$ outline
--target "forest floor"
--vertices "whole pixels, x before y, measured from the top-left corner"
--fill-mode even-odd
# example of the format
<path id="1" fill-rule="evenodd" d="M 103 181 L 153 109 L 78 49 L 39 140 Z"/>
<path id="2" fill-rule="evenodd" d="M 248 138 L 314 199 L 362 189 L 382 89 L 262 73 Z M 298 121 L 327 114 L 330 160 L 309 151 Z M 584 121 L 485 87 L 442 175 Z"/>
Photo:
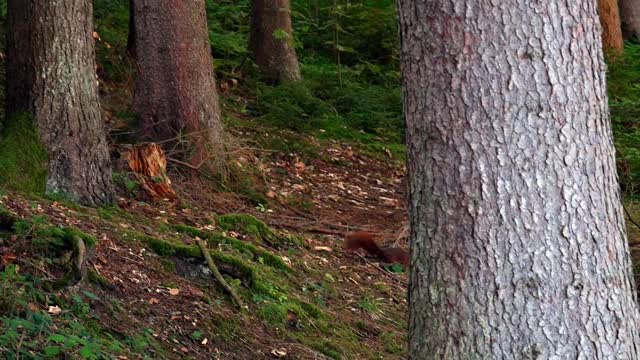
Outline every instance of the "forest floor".
<path id="1" fill-rule="evenodd" d="M 406 230 L 404 165 L 390 158 L 368 156 L 347 144 L 333 141 L 319 142 L 308 136 L 317 151 L 313 157 L 262 151 L 253 156 L 237 156 L 237 167 L 251 167 L 264 182 L 263 195 L 268 201 L 257 206 L 238 192 L 214 190 L 209 182 L 178 166 L 170 173 L 179 201 L 144 202 L 122 193 L 118 207 L 91 209 L 64 202 L 5 192 L 0 205 L 21 222 L 0 234 L 3 276 L 0 280 L 0 294 L 14 298 L 13 316 L 1 318 L 0 352 L 14 358 L 49 354 L 88 358 L 299 359 L 345 358 L 350 359 L 398 359 L 406 355 L 406 272 L 396 266 L 386 267 L 363 255 L 346 255 L 342 250 L 342 238 L 347 231 L 364 229 L 406 248 Z M 35 284 L 59 280 L 64 275 L 62 261 L 51 260 L 51 244 L 35 250 L 34 243 L 48 243 L 48 228 L 74 227 L 98 239 L 87 283 L 55 290 Z M 221 238 L 215 248 L 223 263 L 218 265 L 239 292 L 247 308 L 240 313 L 207 272 L 203 260 L 186 255 L 179 246 L 193 248 L 196 236 Z M 8 268 L 17 269 L 18 276 L 9 276 Z M 267 227 L 248 215 L 264 221 Z"/>

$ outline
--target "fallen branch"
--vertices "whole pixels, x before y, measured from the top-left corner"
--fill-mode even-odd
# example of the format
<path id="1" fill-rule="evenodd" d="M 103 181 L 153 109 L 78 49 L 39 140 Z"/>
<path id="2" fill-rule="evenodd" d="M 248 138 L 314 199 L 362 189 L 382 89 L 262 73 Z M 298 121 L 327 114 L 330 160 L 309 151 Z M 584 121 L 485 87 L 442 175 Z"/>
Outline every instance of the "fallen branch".
<path id="1" fill-rule="evenodd" d="M 201 251 L 207 262 L 209 268 L 212 272 L 215 278 L 218 282 L 232 297 L 238 308 L 243 309 L 244 306 L 241 300 L 235 291 L 226 281 L 222 276 L 214 262 L 209 252 L 205 243 L 202 239 L 195 239 Z"/>

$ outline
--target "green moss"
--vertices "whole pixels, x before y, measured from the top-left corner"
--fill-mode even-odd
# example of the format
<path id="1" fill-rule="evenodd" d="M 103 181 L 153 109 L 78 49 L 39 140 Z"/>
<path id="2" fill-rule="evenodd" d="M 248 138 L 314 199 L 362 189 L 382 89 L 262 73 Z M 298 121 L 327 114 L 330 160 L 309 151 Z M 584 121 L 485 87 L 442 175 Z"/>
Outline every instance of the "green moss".
<path id="1" fill-rule="evenodd" d="M 177 231 L 183 233 L 195 238 L 196 237 L 207 240 L 210 246 L 216 246 L 222 244 L 228 244 L 234 249 L 243 254 L 247 254 L 251 260 L 255 261 L 268 266 L 287 272 L 292 272 L 292 269 L 279 257 L 265 250 L 259 248 L 253 245 L 234 238 L 224 236 L 218 233 L 204 231 L 193 227 L 181 224 L 172 226 Z"/>
<path id="2" fill-rule="evenodd" d="M 74 227 L 67 227 L 63 229 L 65 241 L 75 244 L 74 237 L 78 237 L 83 240 L 86 246 L 91 247 L 96 245 L 97 241 L 95 237 L 80 230 Z"/>
<path id="3" fill-rule="evenodd" d="M 7 188 L 31 194 L 44 195 L 47 171 L 47 153 L 39 138 L 37 129 L 30 116 L 25 114 L 21 114 L 7 120 L 5 124 L 6 126 L 0 138 L 0 184 Z"/>
<path id="4" fill-rule="evenodd" d="M 88 269 L 87 276 L 90 283 L 97 285 L 105 289 L 113 288 L 113 284 L 106 278 L 95 271 L 91 269 Z"/>
<path id="5" fill-rule="evenodd" d="M 403 353 L 404 349 L 403 345 L 405 342 L 400 335 L 394 332 L 389 332 L 383 334 L 381 338 L 385 351 L 391 354 L 398 354 Z"/>
<path id="6" fill-rule="evenodd" d="M 217 224 L 221 229 L 229 231 L 230 230 L 242 233 L 248 235 L 254 240 L 260 243 L 264 243 L 265 242 L 277 246 L 281 246 L 287 244 L 297 244 L 297 239 L 293 237 L 281 235 L 276 233 L 263 222 L 253 216 L 246 214 L 228 214 L 217 217 Z"/>
<path id="7" fill-rule="evenodd" d="M 341 359 L 341 351 L 339 347 L 329 340 L 321 340 L 312 344 L 312 347 L 316 350 L 327 356 L 337 360 Z"/>
<path id="8" fill-rule="evenodd" d="M 270 325 L 275 326 L 283 326 L 287 320 L 289 310 L 287 308 L 284 304 L 276 303 L 267 303 L 260 306 L 257 310 L 257 315 L 264 320 Z"/>
<path id="9" fill-rule="evenodd" d="M 176 268 L 176 263 L 169 259 L 163 258 L 159 260 L 162 267 L 165 271 L 171 272 L 175 272 Z"/>
<path id="10" fill-rule="evenodd" d="M 312 304 L 302 301 L 298 301 L 298 303 L 300 307 L 306 314 L 315 319 L 319 319 L 324 317 L 324 314 L 319 308 Z"/>
<path id="11" fill-rule="evenodd" d="M 152 250 L 158 255 L 166 257 L 172 256 L 187 257 L 202 259 L 204 258 L 199 246 L 174 243 L 143 234 L 133 232 L 129 232 L 128 237 L 139 240 L 146 244 Z M 216 251 L 210 251 L 211 257 L 219 268 L 228 267 L 231 273 L 238 274 L 247 286 L 252 287 L 256 284 L 256 272 L 254 268 L 244 262 L 242 259 Z"/>

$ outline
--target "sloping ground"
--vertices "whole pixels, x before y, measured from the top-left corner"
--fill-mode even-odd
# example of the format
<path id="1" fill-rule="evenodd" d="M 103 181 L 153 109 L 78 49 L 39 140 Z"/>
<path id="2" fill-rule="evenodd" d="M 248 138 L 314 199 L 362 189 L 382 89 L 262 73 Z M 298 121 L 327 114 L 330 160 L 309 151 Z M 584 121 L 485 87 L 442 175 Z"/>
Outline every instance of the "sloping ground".
<path id="1" fill-rule="evenodd" d="M 269 204 L 250 205 L 246 197 L 231 192 L 214 192 L 206 181 L 174 172 L 174 186 L 181 195 L 181 202 L 146 203 L 122 197 L 119 208 L 89 209 L 62 202 L 5 192 L 0 203 L 6 215 L 18 221 L 0 229 L 0 353 L 5 358 L 82 358 L 305 359 L 341 358 L 348 359 L 400 359 L 406 354 L 406 273 L 384 267 L 367 257 L 346 255 L 340 250 L 343 233 L 355 229 L 366 229 L 406 246 L 401 232 L 405 224 L 403 167 L 393 160 L 369 158 L 343 144 L 330 142 L 318 147 L 318 155 L 303 162 L 297 154 L 256 156 L 240 166 L 261 168 L 260 175 L 266 182 L 262 194 Z M 97 239 L 88 282 L 76 285 L 66 275 L 74 250 L 65 242 L 70 232 Z M 229 298 L 214 282 L 195 243 L 196 238 L 206 239 L 220 269 L 248 306 L 240 313 Z"/>

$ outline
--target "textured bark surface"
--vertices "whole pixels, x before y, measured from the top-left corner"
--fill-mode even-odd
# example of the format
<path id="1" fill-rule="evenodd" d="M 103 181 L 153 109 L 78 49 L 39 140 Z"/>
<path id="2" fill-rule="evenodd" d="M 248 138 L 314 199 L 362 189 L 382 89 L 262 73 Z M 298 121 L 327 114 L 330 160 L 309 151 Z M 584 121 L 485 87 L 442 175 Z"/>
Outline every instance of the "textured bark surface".
<path id="1" fill-rule="evenodd" d="M 598 10 L 602 28 L 602 42 L 605 51 L 616 51 L 618 52 L 622 50 L 624 46 L 624 42 L 622 34 L 620 15 L 618 4 L 618 0 L 598 0 Z"/>
<path id="2" fill-rule="evenodd" d="M 7 29 L 9 29 L 6 34 L 7 57 L 5 65 L 7 77 L 5 106 L 6 104 L 6 114 L 9 115 L 22 111 L 27 111 L 31 109 L 30 102 L 32 98 L 31 93 L 33 86 L 33 80 L 35 76 L 32 59 L 31 42 L 31 25 L 29 20 L 32 18 L 32 1 L 10 0 L 7 3 Z"/>
<path id="3" fill-rule="evenodd" d="M 220 155 L 222 144 L 222 127 L 213 69 L 213 62 L 210 49 L 204 0 L 178 1 L 134 0 L 135 44 L 138 74 L 134 99 L 134 106 L 139 118 L 139 122 L 143 139 L 157 142 L 180 137 L 180 141 L 187 141 L 189 154 L 182 154 L 194 163 L 199 163 L 214 154 Z"/>
<path id="4" fill-rule="evenodd" d="M 266 78 L 272 81 L 279 82 L 300 80 L 301 76 L 298 62 L 293 42 L 293 35 L 291 17 L 290 0 L 252 0 L 252 7 L 250 41 L 250 49 L 257 64 Z"/>
<path id="5" fill-rule="evenodd" d="M 137 180 L 147 194 L 152 200 L 171 199 L 175 199 L 177 196 L 171 185 L 171 182 L 166 172 L 167 162 L 164 152 L 160 146 L 156 144 L 148 144 L 133 147 L 126 152 L 126 157 L 129 168 L 133 173 L 138 175 Z"/>
<path id="6" fill-rule="evenodd" d="M 622 28 L 622 32 L 625 39 L 633 39 L 640 40 L 640 0 L 619 0 L 619 9 L 621 20 Z"/>
<path id="7" fill-rule="evenodd" d="M 46 193 L 63 195 L 86 205 L 98 205 L 113 202 L 110 162 L 105 129 L 100 112 L 95 64 L 92 2 L 88 0 L 11 0 L 9 4 L 9 24 L 13 26 L 9 30 L 7 51 L 9 60 L 7 75 L 7 86 L 9 93 L 7 108 L 9 113 L 28 112 L 33 115 L 43 144 L 47 150 L 49 158 Z"/>
<path id="8" fill-rule="evenodd" d="M 639 359 L 638 314 L 617 180 L 608 112 L 600 28 L 595 0 L 578 2 L 513 0 L 473 2 L 458 0 L 402 0 L 398 2 L 410 181 L 411 263 L 409 299 L 410 307 L 410 355 L 412 359 Z"/>

